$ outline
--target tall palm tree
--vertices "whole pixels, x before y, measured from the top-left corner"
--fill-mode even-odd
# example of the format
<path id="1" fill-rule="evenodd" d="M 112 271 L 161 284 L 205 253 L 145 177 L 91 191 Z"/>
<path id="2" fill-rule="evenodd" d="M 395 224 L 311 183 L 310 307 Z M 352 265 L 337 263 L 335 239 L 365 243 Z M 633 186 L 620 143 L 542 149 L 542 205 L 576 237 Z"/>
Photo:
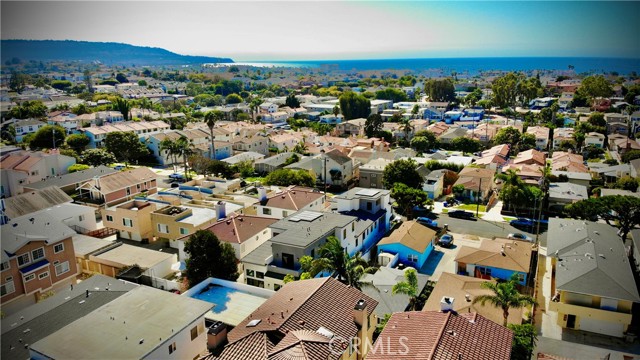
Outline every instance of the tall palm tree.
<path id="1" fill-rule="evenodd" d="M 224 113 L 218 110 L 212 110 L 214 111 L 209 111 L 204 115 L 204 119 L 210 131 L 210 138 L 211 142 L 209 158 L 215 159 L 215 150 L 214 137 L 213 130 L 217 122 L 224 118 Z"/>
<path id="2" fill-rule="evenodd" d="M 409 140 L 409 135 L 414 129 L 413 125 L 411 124 L 411 120 L 409 119 L 403 118 L 400 122 L 401 125 L 400 128 L 405 134 L 405 138 L 408 142 Z"/>
<path id="3" fill-rule="evenodd" d="M 150 99 L 146 98 L 147 97 L 143 97 L 139 99 L 138 104 L 142 110 L 147 110 L 150 111 L 153 105 Z M 143 112 L 143 117 L 144 115 L 144 111 Z"/>
<path id="4" fill-rule="evenodd" d="M 535 305 L 536 303 L 535 299 L 530 296 L 520 294 L 516 287 L 517 279 L 515 275 L 509 281 L 499 283 L 487 282 L 481 283 L 483 288 L 491 290 L 494 294 L 489 294 L 476 296 L 473 300 L 473 304 L 479 303 L 484 306 L 487 302 L 503 310 L 503 324 L 506 328 L 508 322 L 509 310 L 512 308 L 522 308 L 528 305 Z"/>
<path id="5" fill-rule="evenodd" d="M 346 278 L 343 282 L 348 285 L 360 290 L 365 287 L 373 287 L 373 283 L 369 281 L 363 281 L 362 279 L 365 274 L 372 274 L 378 271 L 376 267 L 369 266 L 366 260 L 362 259 L 360 251 L 353 256 L 346 254 L 345 259 L 345 264 Z"/>
<path id="6" fill-rule="evenodd" d="M 194 154 L 193 143 L 185 136 L 183 135 L 175 141 L 177 150 L 183 159 L 183 163 L 185 174 L 185 178 L 189 179 L 188 164 L 187 160 L 190 156 Z"/>
<path id="7" fill-rule="evenodd" d="M 259 106 L 263 103 L 263 100 L 257 97 L 251 100 L 250 105 L 249 104 L 252 114 L 252 119 L 255 124 L 256 121 L 256 117 L 255 115 Z"/>
<path id="8" fill-rule="evenodd" d="M 177 143 L 171 139 L 167 137 L 160 142 L 159 147 L 160 152 L 166 151 L 167 155 L 171 160 L 174 172 L 177 172 L 176 168 L 177 158 L 180 154 L 180 150 Z"/>
<path id="9" fill-rule="evenodd" d="M 409 296 L 409 310 L 411 311 L 415 310 L 415 307 L 417 303 L 418 293 L 418 283 L 417 274 L 416 270 L 412 268 L 407 268 L 404 273 L 405 280 L 397 283 L 392 287 L 392 294 L 401 294 Z"/>
<path id="10" fill-rule="evenodd" d="M 320 247 L 318 259 L 314 260 L 312 268 L 315 274 L 325 271 L 336 273 L 340 279 L 347 279 L 346 272 L 345 259 L 347 255 L 346 252 L 338 238 L 334 236 L 329 236 L 325 244 Z"/>
<path id="11" fill-rule="evenodd" d="M 496 174 L 496 178 L 503 180 L 502 188 L 499 194 L 499 198 L 513 208 L 514 205 L 520 205 L 524 201 L 526 201 L 525 183 L 522 180 L 517 174 L 517 170 L 510 169 L 505 173 Z"/>

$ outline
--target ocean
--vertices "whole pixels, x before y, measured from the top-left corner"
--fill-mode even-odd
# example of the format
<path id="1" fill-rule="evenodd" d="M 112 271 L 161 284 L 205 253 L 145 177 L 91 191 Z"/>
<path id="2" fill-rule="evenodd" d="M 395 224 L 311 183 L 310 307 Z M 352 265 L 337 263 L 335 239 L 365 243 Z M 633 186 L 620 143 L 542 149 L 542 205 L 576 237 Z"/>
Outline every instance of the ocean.
<path id="1" fill-rule="evenodd" d="M 505 71 L 560 70 L 569 70 L 569 65 L 573 66 L 576 73 L 602 73 L 617 72 L 621 74 L 628 74 L 634 71 L 640 74 L 640 59 L 615 58 L 545 57 L 503 57 L 485 58 L 434 58 L 412 59 L 382 59 L 360 60 L 329 60 L 307 61 L 262 61 L 242 62 L 234 63 L 238 65 L 249 65 L 263 67 L 294 67 L 317 68 L 329 68 L 347 71 L 388 70 L 408 70 L 419 71 L 440 70 L 445 74 L 455 73 L 474 75 L 481 72 L 494 70 Z"/>

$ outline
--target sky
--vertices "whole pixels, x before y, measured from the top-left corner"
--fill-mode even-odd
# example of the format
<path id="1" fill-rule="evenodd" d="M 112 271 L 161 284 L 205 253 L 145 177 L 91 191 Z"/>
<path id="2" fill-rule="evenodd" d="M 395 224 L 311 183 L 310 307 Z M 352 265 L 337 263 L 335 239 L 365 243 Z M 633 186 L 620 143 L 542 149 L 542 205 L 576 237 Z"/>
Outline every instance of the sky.
<path id="1" fill-rule="evenodd" d="M 44 39 L 119 42 L 142 46 L 160 47 L 179 54 L 230 57 L 237 61 L 366 59 L 371 58 L 481 57 L 557 56 L 578 57 L 623 57 L 640 58 L 640 2 L 583 1 L 498 1 L 494 2 L 476 1 L 286 1 L 195 1 L 2 1 L 1 6 L 1 39 Z"/>

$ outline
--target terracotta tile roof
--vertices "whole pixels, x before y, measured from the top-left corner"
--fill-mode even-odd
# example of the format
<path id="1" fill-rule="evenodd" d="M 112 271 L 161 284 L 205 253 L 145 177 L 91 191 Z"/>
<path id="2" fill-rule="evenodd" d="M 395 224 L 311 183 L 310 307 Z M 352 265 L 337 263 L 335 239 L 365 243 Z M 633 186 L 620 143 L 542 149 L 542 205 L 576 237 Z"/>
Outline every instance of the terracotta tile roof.
<path id="1" fill-rule="evenodd" d="M 526 164 L 510 164 L 502 168 L 502 172 L 505 173 L 511 169 L 516 170 L 518 176 L 522 177 L 537 178 L 541 178 L 542 176 L 541 169 L 543 169 L 542 165 L 534 164 L 530 165 Z"/>
<path id="2" fill-rule="evenodd" d="M 498 324 L 501 324 L 503 320 L 503 314 L 502 310 L 488 303 L 482 306 L 480 303 L 473 304 L 472 300 L 479 295 L 492 294 L 491 290 L 480 287 L 483 282 L 496 282 L 493 280 L 485 280 L 483 279 L 443 272 L 439 280 L 434 287 L 428 300 L 421 311 L 440 311 L 440 303 L 443 297 L 453 298 L 453 310 L 458 313 L 477 313 Z M 521 324 L 523 317 L 523 309 L 518 309 L 512 308 L 509 313 L 509 323 Z M 466 298 L 468 294 L 470 297 L 468 302 Z"/>
<path id="3" fill-rule="evenodd" d="M 104 194 L 110 193 L 146 181 L 150 181 L 156 179 L 157 175 L 147 167 L 140 167 L 132 170 L 122 171 L 102 176 L 99 179 L 100 192 Z M 84 189 L 93 188 L 96 184 L 96 180 L 92 179 L 80 186 Z"/>
<path id="4" fill-rule="evenodd" d="M 358 300 L 363 299 L 368 303 L 366 310 L 370 316 L 378 303 L 355 288 L 348 287 L 332 277 L 289 282 L 228 334 L 229 343 L 221 354 L 220 359 L 284 359 L 284 357 L 275 357 L 278 350 L 283 349 L 296 343 L 305 342 L 301 347 L 313 350 L 298 359 L 318 359 L 314 355 L 320 348 L 312 346 L 319 338 L 301 330 L 315 332 L 322 326 L 337 336 L 349 338 L 357 335 L 358 327 L 353 318 L 353 309 Z M 261 320 L 254 326 L 247 326 L 252 320 Z M 296 331 L 295 339 L 285 335 Z M 273 350 L 274 357 L 266 355 Z M 283 345 L 278 344 L 287 339 Z"/>
<path id="5" fill-rule="evenodd" d="M 17 165 L 29 158 L 29 155 L 21 154 L 7 154 L 0 162 L 0 169 L 12 169 Z"/>
<path id="6" fill-rule="evenodd" d="M 264 230 L 274 223 L 278 221 L 278 219 L 238 214 L 234 214 L 204 229 L 211 232 L 217 236 L 220 241 L 231 243 L 243 243 Z M 188 235 L 177 240 L 190 238 Z"/>
<path id="7" fill-rule="evenodd" d="M 338 150 L 334 149 L 325 153 L 326 157 L 327 156 L 341 165 L 348 163 L 352 161 L 349 157 Z"/>
<path id="8" fill-rule="evenodd" d="M 260 204 L 264 206 L 282 209 L 293 210 L 297 211 L 323 197 L 324 194 L 313 189 L 300 187 L 292 187 L 268 197 L 264 203 Z"/>
<path id="9" fill-rule="evenodd" d="M 430 312 L 406 312 L 393 314 L 374 345 L 382 345 L 383 351 L 371 352 L 367 355 L 367 360 L 387 360 L 400 359 L 405 360 L 460 359 L 481 359 L 504 360 L 510 359 L 512 339 L 513 335 L 512 331 L 481 316 L 474 313 L 457 315 L 452 313 Z"/>
<path id="10" fill-rule="evenodd" d="M 39 157 L 29 156 L 28 158 L 21 162 L 13 168 L 15 170 L 28 172 L 34 165 L 43 159 L 43 158 Z"/>
<path id="11" fill-rule="evenodd" d="M 528 127 L 526 133 L 533 134 L 538 140 L 538 138 L 547 139 L 549 138 L 550 129 L 546 127 L 540 126 L 530 126 L 532 127 Z"/>
<path id="12" fill-rule="evenodd" d="M 493 240 L 483 240 L 479 248 L 474 248 L 466 246 L 461 247 L 455 259 L 456 262 L 479 265 L 528 273 L 530 269 L 532 253 L 531 243 L 522 241 L 497 238 Z"/>
<path id="13" fill-rule="evenodd" d="M 475 161 L 475 164 L 480 165 L 487 165 L 495 163 L 495 164 L 499 164 L 501 165 L 506 163 L 508 161 L 502 155 L 498 154 L 490 154 L 488 155 L 483 157 Z"/>
<path id="14" fill-rule="evenodd" d="M 533 149 L 522 152 L 518 153 L 516 157 L 513 162 L 514 164 L 525 163 L 531 164 L 534 163 L 541 165 L 545 165 L 546 161 L 546 157 L 544 153 Z"/>
<path id="15" fill-rule="evenodd" d="M 378 245 L 393 244 L 399 243 L 422 254 L 436 234 L 435 231 L 414 221 L 407 221 L 402 223 L 400 227 L 392 232 L 388 237 L 381 239 Z"/>
<path id="16" fill-rule="evenodd" d="M 327 360 L 338 359 L 340 356 L 331 352 L 330 338 L 324 336 L 314 331 L 306 330 L 290 331 L 269 353 L 269 360 L 284 360 L 307 359 Z"/>

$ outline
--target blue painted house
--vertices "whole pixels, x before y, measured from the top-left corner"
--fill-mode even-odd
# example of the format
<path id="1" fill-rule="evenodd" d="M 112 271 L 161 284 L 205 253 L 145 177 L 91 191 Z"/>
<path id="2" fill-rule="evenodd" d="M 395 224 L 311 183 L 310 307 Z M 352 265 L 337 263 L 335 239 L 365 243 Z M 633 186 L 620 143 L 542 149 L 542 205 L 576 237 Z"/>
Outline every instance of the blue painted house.
<path id="1" fill-rule="evenodd" d="M 498 238 L 491 240 L 483 240 L 479 248 L 463 246 L 460 249 L 455 260 L 457 273 L 460 274 L 488 280 L 494 278 L 504 280 L 509 280 L 515 274 L 517 274 L 519 285 L 526 286 L 531 277 L 532 267 L 533 251 L 531 242 Z"/>
<path id="2" fill-rule="evenodd" d="M 378 244 L 378 253 L 389 253 L 394 255 L 398 255 L 398 261 L 406 265 L 412 266 L 417 269 L 421 269 L 432 251 L 436 240 L 436 232 L 429 228 L 414 221 L 406 221 L 398 228 L 392 232 L 389 236 L 382 239 Z"/>

